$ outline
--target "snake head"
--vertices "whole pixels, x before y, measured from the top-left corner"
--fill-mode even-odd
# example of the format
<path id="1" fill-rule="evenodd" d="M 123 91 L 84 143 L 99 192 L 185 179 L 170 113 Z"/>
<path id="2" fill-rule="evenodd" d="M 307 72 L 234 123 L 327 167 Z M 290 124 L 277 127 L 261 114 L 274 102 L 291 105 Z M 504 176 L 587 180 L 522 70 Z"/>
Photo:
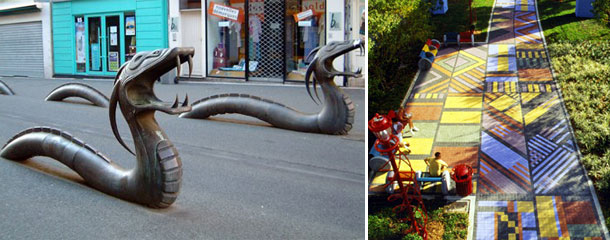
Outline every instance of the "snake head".
<path id="1" fill-rule="evenodd" d="M 305 59 L 305 62 L 310 64 L 306 72 L 305 81 L 307 91 L 311 98 L 316 102 L 309 89 L 309 83 L 313 73 L 313 88 L 317 98 L 320 100 L 316 88 L 316 82 L 325 83 L 334 83 L 333 80 L 335 76 L 361 77 L 361 68 L 354 72 L 341 72 L 335 69 L 332 62 L 338 57 L 343 55 L 355 49 L 360 49 L 361 52 L 364 52 L 364 42 L 360 39 L 355 40 L 340 42 L 332 42 L 327 45 L 316 48 L 311 51 Z"/>
<path id="2" fill-rule="evenodd" d="M 131 120 L 137 115 L 144 112 L 150 112 L 159 111 L 173 115 L 191 111 L 191 107 L 188 102 L 188 94 L 180 106 L 177 95 L 173 104 L 168 104 L 159 99 L 155 94 L 153 89 L 154 85 L 160 77 L 174 68 L 177 68 L 178 76 L 180 76 L 181 63 L 188 62 L 189 66 L 189 78 L 192 71 L 192 60 L 194 53 L 194 48 L 171 48 L 169 49 L 159 49 L 148 52 L 139 52 L 133 58 L 122 66 L 117 74 L 110 100 L 110 120 L 112 129 L 115 136 L 124 147 L 129 151 L 133 153 L 125 144 L 122 140 L 118 132 L 116 125 L 116 105 L 120 105 L 122 113 L 127 121 Z"/>

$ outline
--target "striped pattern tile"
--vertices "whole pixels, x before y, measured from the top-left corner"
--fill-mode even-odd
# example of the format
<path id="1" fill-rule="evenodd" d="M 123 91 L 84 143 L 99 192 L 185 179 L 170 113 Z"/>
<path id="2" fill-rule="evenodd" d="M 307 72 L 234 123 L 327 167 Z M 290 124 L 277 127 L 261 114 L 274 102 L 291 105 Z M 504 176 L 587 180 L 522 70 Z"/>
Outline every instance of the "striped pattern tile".
<path id="1" fill-rule="evenodd" d="M 519 90 L 517 82 L 513 81 L 508 81 L 506 82 L 487 82 L 485 91 L 489 93 L 514 93 L 519 92 Z"/>
<path id="2" fill-rule="evenodd" d="M 542 43 L 541 33 L 538 27 L 537 20 L 535 12 L 515 12 L 515 37 L 517 43 Z"/>
<path id="3" fill-rule="evenodd" d="M 544 83 L 534 84 L 524 83 L 520 83 L 520 91 L 523 92 L 533 92 L 548 93 L 557 91 L 557 89 L 554 83 Z"/>
<path id="4" fill-rule="evenodd" d="M 558 97 L 558 95 L 554 94 L 548 99 L 547 99 L 533 108 L 533 109 L 528 112 L 524 114 L 524 121 L 526 125 L 528 125 L 532 123 L 550 110 L 551 108 L 560 103 L 560 101 Z M 530 94 L 528 97 L 531 96 Z M 541 95 L 536 95 L 539 96 Z"/>

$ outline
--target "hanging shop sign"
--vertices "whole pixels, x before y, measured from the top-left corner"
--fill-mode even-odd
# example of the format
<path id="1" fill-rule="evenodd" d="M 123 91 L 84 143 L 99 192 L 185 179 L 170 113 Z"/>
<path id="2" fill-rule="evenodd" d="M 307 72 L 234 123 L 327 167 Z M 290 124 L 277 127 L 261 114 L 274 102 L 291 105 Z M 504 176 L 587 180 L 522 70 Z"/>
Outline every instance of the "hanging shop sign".
<path id="1" fill-rule="evenodd" d="M 302 4 L 301 7 L 302 11 L 304 11 L 308 9 L 311 9 L 316 12 L 325 12 L 325 0 L 302 0 Z"/>
<path id="2" fill-rule="evenodd" d="M 135 17 L 126 17 L 125 25 L 126 23 L 125 30 L 125 35 L 130 36 L 136 35 L 135 34 Z"/>
<path id="3" fill-rule="evenodd" d="M 313 16 L 314 15 L 314 11 L 312 9 L 308 9 L 308 10 L 295 14 L 293 16 L 296 22 L 303 20 L 304 20 Z"/>
<path id="4" fill-rule="evenodd" d="M 244 19 L 244 12 L 240 9 L 235 8 L 215 3 L 216 2 L 210 2 L 210 5 L 208 9 L 208 14 L 225 19 L 236 22 L 243 23 Z"/>
<path id="5" fill-rule="evenodd" d="M 109 65 L 109 71 L 118 71 L 119 67 L 119 53 L 117 52 L 110 52 L 108 53 Z"/>

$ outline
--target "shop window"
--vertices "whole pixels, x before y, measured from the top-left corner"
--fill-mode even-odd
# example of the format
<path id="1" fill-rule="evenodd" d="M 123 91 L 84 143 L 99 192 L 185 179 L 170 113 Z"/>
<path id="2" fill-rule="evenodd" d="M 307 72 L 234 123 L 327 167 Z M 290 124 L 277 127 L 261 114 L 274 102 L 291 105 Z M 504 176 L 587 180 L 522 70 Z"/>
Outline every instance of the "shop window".
<path id="1" fill-rule="evenodd" d="M 85 22 L 83 16 L 75 16 L 75 49 L 76 49 L 75 53 L 76 73 L 82 73 L 86 72 L 86 51 L 85 53 L 87 47 L 85 31 Z"/>
<path id="2" fill-rule="evenodd" d="M 125 61 L 129 61 L 134 57 L 137 52 L 136 43 L 136 26 L 135 15 L 132 11 L 132 13 L 127 13 L 124 15 L 125 31 L 124 35 L 125 37 L 125 47 L 124 51 L 125 55 Z"/>
<path id="3" fill-rule="evenodd" d="M 304 81 L 305 73 L 308 66 L 305 59 L 312 50 L 319 46 L 326 45 L 326 0 L 288 0 L 286 3 L 286 53 L 287 57 L 286 62 L 286 69 L 287 73 L 286 80 L 299 81 Z"/>
<path id="4" fill-rule="evenodd" d="M 246 31 L 244 22 L 245 18 L 244 4 L 244 0 L 207 0 L 208 9 L 207 14 L 207 49 L 208 56 L 207 67 L 209 76 L 218 77 L 230 77 L 245 78 L 246 44 Z"/>
<path id="5" fill-rule="evenodd" d="M 201 0 L 180 0 L 180 10 L 191 9 L 201 9 Z"/>

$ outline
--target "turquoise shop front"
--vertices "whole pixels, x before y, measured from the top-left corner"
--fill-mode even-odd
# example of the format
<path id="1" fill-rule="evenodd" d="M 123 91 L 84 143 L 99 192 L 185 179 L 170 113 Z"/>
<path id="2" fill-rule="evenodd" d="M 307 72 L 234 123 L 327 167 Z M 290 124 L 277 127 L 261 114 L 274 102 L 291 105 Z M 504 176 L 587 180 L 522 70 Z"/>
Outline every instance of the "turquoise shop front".
<path id="1" fill-rule="evenodd" d="M 167 0 L 72 0 L 74 1 L 54 2 L 52 6 L 52 14 L 54 75 L 114 76 L 122 64 L 129 60 L 138 52 L 168 47 L 167 10 Z"/>

